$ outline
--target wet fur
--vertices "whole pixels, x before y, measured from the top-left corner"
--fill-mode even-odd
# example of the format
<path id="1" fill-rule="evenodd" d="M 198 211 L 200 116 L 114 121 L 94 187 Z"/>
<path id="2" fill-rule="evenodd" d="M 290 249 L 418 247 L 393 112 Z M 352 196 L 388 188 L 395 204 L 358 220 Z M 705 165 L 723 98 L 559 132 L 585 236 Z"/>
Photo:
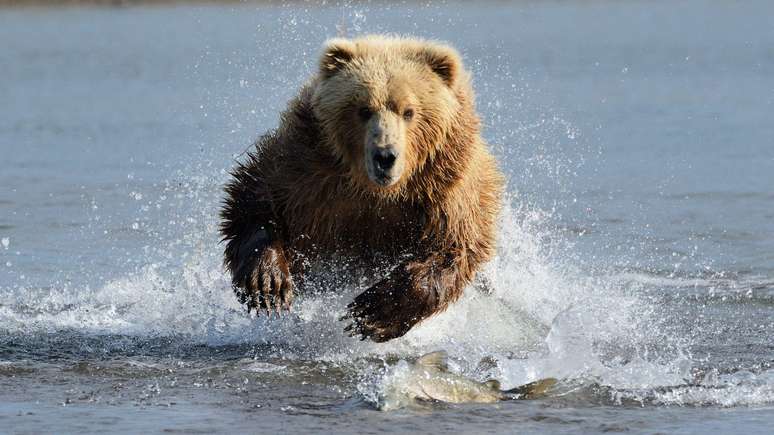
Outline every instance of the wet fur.
<path id="1" fill-rule="evenodd" d="M 502 176 L 481 138 L 472 89 L 457 52 L 444 45 L 411 39 L 370 37 L 357 40 L 332 40 L 326 47 L 320 63 L 320 73 L 305 86 L 282 116 L 279 128 L 259 139 L 254 150 L 233 170 L 222 212 L 222 234 L 226 242 L 225 263 L 232 275 L 235 292 L 248 309 L 278 310 L 290 301 L 308 263 L 341 254 L 367 263 L 385 257 L 393 268 L 384 278 L 355 298 L 348 311 L 350 333 L 382 342 L 403 335 L 418 322 L 441 311 L 458 299 L 483 262 L 493 255 L 495 248 L 495 221 L 500 208 Z M 365 99 L 384 105 L 419 104 L 418 118 L 408 131 L 407 174 L 394 186 L 378 189 L 367 179 L 357 147 L 359 139 L 357 123 L 352 116 L 353 101 Z M 389 101 L 404 88 L 413 101 Z"/>

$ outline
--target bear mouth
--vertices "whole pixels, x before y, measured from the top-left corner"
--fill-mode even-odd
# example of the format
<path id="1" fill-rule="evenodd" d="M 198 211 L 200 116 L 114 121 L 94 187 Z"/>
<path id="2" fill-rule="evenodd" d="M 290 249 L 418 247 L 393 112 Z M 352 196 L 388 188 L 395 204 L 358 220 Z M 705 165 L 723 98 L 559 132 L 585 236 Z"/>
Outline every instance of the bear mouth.
<path id="1" fill-rule="evenodd" d="M 381 170 L 378 168 L 371 167 L 367 172 L 368 178 L 377 189 L 386 189 L 396 185 L 400 180 L 401 171 L 392 170 L 388 171 Z"/>
<path id="2" fill-rule="evenodd" d="M 399 178 L 394 172 L 397 172 L 394 170 L 385 170 L 377 166 L 372 164 L 367 166 L 367 175 L 369 180 L 375 185 L 380 188 L 386 188 L 396 184 Z"/>
<path id="3" fill-rule="evenodd" d="M 372 181 L 381 187 L 387 187 L 393 184 L 393 177 L 388 174 L 377 174 L 376 176 L 372 178 Z"/>

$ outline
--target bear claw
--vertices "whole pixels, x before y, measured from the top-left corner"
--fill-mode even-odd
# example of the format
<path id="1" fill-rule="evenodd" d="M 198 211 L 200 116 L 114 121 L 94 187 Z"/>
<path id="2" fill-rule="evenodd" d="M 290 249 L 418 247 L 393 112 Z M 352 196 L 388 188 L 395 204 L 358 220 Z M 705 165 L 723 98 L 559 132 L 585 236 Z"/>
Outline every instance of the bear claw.
<path id="1" fill-rule="evenodd" d="M 388 292 L 384 293 L 377 288 L 372 288 L 357 296 L 354 301 L 347 306 L 347 313 L 339 319 L 350 322 L 343 330 L 351 337 L 358 337 L 361 341 L 367 338 L 378 343 L 402 336 L 410 329 L 411 325 L 401 320 L 401 316 L 396 316 L 396 311 L 401 310 L 393 303 L 383 300 Z"/>
<path id="2" fill-rule="evenodd" d="M 258 315 L 265 311 L 266 316 L 271 318 L 274 311 L 279 317 L 283 310 L 290 311 L 293 295 L 294 286 L 284 254 L 281 248 L 274 246 L 265 248 L 258 261 L 249 280 L 245 283 L 244 287 L 250 298 L 248 309 L 255 308 Z"/>

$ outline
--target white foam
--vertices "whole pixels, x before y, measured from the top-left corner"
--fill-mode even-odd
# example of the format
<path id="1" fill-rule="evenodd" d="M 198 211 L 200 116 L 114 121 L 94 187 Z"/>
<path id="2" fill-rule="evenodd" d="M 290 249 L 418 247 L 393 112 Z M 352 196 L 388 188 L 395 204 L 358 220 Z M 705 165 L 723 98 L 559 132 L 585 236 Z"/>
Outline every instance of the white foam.
<path id="1" fill-rule="evenodd" d="M 284 370 L 287 366 L 273 364 L 265 362 L 256 361 L 248 364 L 243 367 L 242 366 L 242 370 L 250 372 L 259 373 L 266 373 L 279 372 Z"/>

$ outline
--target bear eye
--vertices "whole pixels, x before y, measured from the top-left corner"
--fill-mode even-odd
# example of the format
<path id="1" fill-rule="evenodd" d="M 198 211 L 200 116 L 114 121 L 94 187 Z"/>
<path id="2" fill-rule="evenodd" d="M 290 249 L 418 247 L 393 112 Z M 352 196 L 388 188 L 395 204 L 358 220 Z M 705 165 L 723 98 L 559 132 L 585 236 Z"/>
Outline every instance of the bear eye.
<path id="1" fill-rule="evenodd" d="M 370 119 L 373 113 L 370 108 L 366 107 L 363 107 L 359 109 L 358 114 L 360 118 L 364 121 L 366 121 Z"/>
<path id="2" fill-rule="evenodd" d="M 406 109 L 405 109 L 402 116 L 407 121 L 412 119 L 414 115 L 414 110 L 410 108 Z"/>

